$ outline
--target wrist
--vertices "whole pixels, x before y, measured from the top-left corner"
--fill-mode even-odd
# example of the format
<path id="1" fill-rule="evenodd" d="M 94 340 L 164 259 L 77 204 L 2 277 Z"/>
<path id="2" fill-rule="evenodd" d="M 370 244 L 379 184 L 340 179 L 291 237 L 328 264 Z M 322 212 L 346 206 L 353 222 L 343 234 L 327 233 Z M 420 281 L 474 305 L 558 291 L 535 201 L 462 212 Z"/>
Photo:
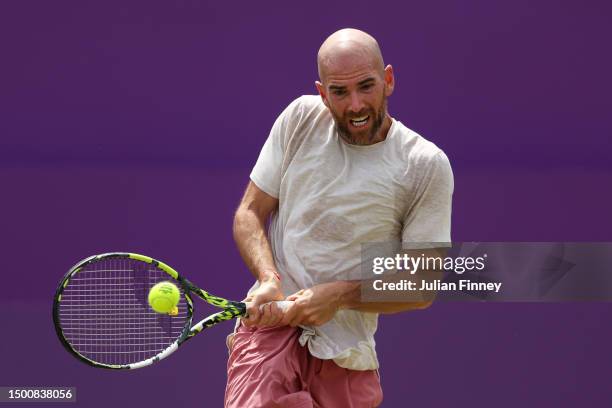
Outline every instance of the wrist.
<path id="1" fill-rule="evenodd" d="M 275 270 L 264 270 L 266 271 L 261 271 L 259 274 L 258 281 L 261 283 L 280 283 L 280 277 L 279 273 Z"/>
<path id="2" fill-rule="evenodd" d="M 360 290 L 360 281 L 339 281 L 335 283 L 335 288 L 337 295 L 336 304 L 337 302 L 337 309 L 350 309 L 354 308 L 358 306 L 360 302 L 361 291 Z"/>

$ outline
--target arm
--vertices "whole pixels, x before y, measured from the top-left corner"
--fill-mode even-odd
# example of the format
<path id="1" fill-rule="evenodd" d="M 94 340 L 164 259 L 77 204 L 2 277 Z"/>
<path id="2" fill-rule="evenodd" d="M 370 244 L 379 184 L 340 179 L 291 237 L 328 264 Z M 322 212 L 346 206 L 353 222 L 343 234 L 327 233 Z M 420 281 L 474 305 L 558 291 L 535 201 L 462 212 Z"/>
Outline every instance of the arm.
<path id="1" fill-rule="evenodd" d="M 275 266 L 270 246 L 265 230 L 265 225 L 269 217 L 278 207 L 278 200 L 259 189 L 254 183 L 250 181 L 234 217 L 233 235 L 241 256 L 254 277 L 260 282 L 270 280 L 279 276 Z"/>
<path id="2" fill-rule="evenodd" d="M 361 290 L 362 285 L 371 287 L 373 281 L 341 281 L 332 283 L 338 294 L 336 302 L 338 309 L 351 309 L 363 312 L 368 312 L 386 314 L 391 314 L 401 312 L 426 309 L 433 303 L 433 299 L 420 301 L 386 302 L 365 302 L 361 300 L 362 291 Z"/>
<path id="3" fill-rule="evenodd" d="M 285 314 L 280 323 L 295 326 L 302 324 L 315 326 L 324 324 L 331 319 L 338 310 L 347 309 L 375 313 L 388 314 L 425 309 L 433 303 L 435 293 L 429 292 L 420 292 L 412 293 L 408 296 L 400 296 L 397 301 L 376 301 L 370 302 L 362 300 L 362 288 L 371 288 L 374 279 L 364 280 L 345 280 L 320 284 L 308 289 L 302 290 L 286 298 L 294 302 Z M 419 270 L 416 275 L 411 275 L 407 272 L 398 273 L 393 275 L 387 275 L 376 278 L 389 282 L 407 278 L 432 279 L 438 279 L 442 276 L 440 271 L 424 270 Z M 425 253 L 429 256 L 442 256 L 438 250 L 420 250 L 418 254 Z"/>
<path id="4" fill-rule="evenodd" d="M 367 312 L 387 314 L 424 309 L 430 306 L 433 301 L 413 302 L 361 302 L 361 286 L 365 281 L 338 281 L 321 284 L 305 290 L 300 291 L 286 298 L 294 302 L 288 309 L 280 322 L 281 325 L 297 326 L 302 324 L 316 326 L 321 325 L 331 320 L 337 311 L 344 309 L 349 309 Z"/>
<path id="5" fill-rule="evenodd" d="M 267 313 L 263 317 L 259 310 L 259 305 L 275 300 L 283 300 L 284 296 L 281 290 L 279 275 L 275 265 L 270 245 L 266 235 L 265 226 L 269 217 L 278 207 L 278 200 L 258 188 L 253 182 L 249 182 L 244 195 L 234 217 L 233 235 L 241 256 L 245 263 L 260 285 L 245 301 L 252 302 L 248 310 L 249 318 L 243 320 L 248 325 L 271 325 L 277 323 L 281 316 L 276 307 L 266 306 L 272 313 Z"/>

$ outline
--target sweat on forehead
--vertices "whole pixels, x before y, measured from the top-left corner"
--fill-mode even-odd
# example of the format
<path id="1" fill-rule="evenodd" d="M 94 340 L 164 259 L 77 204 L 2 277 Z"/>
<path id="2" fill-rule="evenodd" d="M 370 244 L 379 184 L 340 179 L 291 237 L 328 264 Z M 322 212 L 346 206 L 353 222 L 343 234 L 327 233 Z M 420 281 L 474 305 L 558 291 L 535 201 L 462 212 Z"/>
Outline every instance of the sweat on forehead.
<path id="1" fill-rule="evenodd" d="M 324 81 L 326 74 L 340 70 L 340 71 L 351 70 L 352 67 L 366 66 L 368 65 L 382 73 L 384 66 L 382 55 L 377 42 L 373 37 L 362 31 L 354 29 L 342 29 L 332 34 L 324 41 L 319 50 L 317 58 L 318 71 L 321 81 Z"/>

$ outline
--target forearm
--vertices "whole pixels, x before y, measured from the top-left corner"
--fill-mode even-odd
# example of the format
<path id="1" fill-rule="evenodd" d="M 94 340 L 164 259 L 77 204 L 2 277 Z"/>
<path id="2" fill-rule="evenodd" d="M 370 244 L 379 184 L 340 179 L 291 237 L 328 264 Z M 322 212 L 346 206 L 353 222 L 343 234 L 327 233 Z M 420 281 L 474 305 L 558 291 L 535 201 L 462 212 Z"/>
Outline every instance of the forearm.
<path id="1" fill-rule="evenodd" d="M 408 311 L 425 309 L 431 305 L 432 300 L 413 301 L 381 302 L 366 302 L 362 301 L 362 285 L 367 285 L 371 281 L 340 281 L 332 283 L 334 290 L 337 294 L 338 309 L 348 309 L 374 313 L 389 314 Z"/>
<path id="2" fill-rule="evenodd" d="M 307 289 L 303 289 L 285 298 L 292 303 L 283 314 L 280 324 L 294 326 L 303 325 L 320 326 L 332 319 L 339 310 L 354 310 L 366 312 L 389 314 L 412 310 L 423 309 L 429 306 L 432 302 L 424 301 L 396 302 L 363 302 L 361 294 L 361 284 L 367 285 L 367 281 L 338 281 L 319 284 Z"/>
<path id="3" fill-rule="evenodd" d="M 407 280 L 420 280 L 424 282 L 442 279 L 442 273 L 435 261 L 430 265 L 421 265 L 412 271 L 394 266 L 399 269 L 392 275 L 380 275 L 374 279 L 337 282 L 337 290 L 340 296 L 339 303 L 340 308 L 357 310 L 365 312 L 386 313 L 395 313 L 405 311 L 424 309 L 431 305 L 436 295 L 436 291 L 418 290 L 412 290 L 404 293 L 391 291 L 383 292 L 378 291 L 375 286 L 375 282 L 397 283 Z M 439 248 L 405 249 L 397 254 L 412 258 L 428 258 L 439 259 L 446 255 L 446 247 Z M 375 299 L 378 301 L 363 301 L 364 298 L 368 300 Z"/>
<path id="4" fill-rule="evenodd" d="M 278 273 L 274 261 L 270 245 L 265 230 L 265 220 L 254 211 L 245 206 L 241 205 L 236 214 L 234 219 L 233 232 L 234 238 L 241 256 L 248 268 L 257 280 L 264 281 L 278 278 Z"/>

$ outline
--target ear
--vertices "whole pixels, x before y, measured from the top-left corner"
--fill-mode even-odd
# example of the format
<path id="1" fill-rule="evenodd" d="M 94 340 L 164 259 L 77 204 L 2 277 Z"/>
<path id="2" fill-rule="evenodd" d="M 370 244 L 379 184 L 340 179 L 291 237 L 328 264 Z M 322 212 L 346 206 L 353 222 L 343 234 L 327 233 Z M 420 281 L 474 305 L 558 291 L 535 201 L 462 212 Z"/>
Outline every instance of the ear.
<path id="1" fill-rule="evenodd" d="M 393 68 L 391 65 L 387 65 L 384 70 L 385 95 L 388 97 L 392 94 L 394 89 L 395 83 L 394 77 Z"/>
<path id="2" fill-rule="evenodd" d="M 322 83 L 318 81 L 315 81 L 315 85 L 319 94 L 320 95 L 325 106 L 329 108 L 327 97 L 324 87 Z"/>

